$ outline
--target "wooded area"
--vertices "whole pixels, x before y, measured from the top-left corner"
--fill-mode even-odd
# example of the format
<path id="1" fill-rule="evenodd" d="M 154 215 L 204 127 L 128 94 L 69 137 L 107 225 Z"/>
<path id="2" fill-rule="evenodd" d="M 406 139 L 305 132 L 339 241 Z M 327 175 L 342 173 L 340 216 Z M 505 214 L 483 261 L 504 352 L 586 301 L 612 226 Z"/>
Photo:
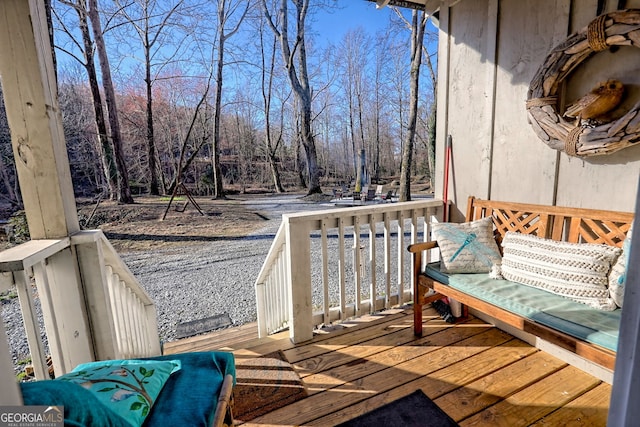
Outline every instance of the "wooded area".
<path id="1" fill-rule="evenodd" d="M 55 50 L 60 110 L 62 114 L 74 188 L 77 196 L 133 202 L 132 194 L 171 194 L 180 182 L 195 194 L 224 197 L 225 192 L 258 189 L 281 192 L 291 188 L 306 188 L 309 193 L 321 192 L 321 186 L 353 183 L 357 175 L 360 150 L 365 150 L 367 177 L 373 182 L 383 182 L 400 176 L 403 153 L 410 166 L 409 174 L 431 176 L 433 157 L 436 34 L 433 26 L 427 25 L 423 47 L 422 73 L 431 73 L 418 89 L 415 48 L 424 20 L 414 11 L 390 13 L 387 28 L 377 35 L 355 25 L 337 45 L 324 43 L 323 34 L 312 25 L 319 14 L 341 14 L 340 3 L 327 0 L 218 0 L 214 3 L 195 0 L 145 0 L 102 2 L 95 0 L 62 0 L 51 2 L 51 25 Z M 4 104 L 0 102 L 0 195 L 17 209 L 21 204 Z"/>

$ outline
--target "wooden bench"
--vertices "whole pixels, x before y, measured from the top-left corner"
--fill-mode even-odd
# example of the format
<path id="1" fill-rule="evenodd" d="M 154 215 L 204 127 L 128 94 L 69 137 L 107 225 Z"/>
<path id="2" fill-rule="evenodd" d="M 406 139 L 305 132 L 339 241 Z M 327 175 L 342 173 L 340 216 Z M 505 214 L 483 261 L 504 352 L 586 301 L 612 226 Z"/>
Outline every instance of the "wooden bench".
<path id="1" fill-rule="evenodd" d="M 567 242 L 605 244 L 620 247 L 633 220 L 633 213 L 505 202 L 477 199 L 469 197 L 466 216 L 466 222 L 488 217 L 492 217 L 494 225 L 494 234 L 499 247 L 506 232 L 511 231 Z M 613 371 L 615 360 L 615 352 L 549 327 L 460 291 L 423 274 L 423 257 L 426 251 L 436 248 L 438 243 L 431 241 L 411 245 L 408 249 L 413 255 L 414 294 L 414 333 L 419 336 L 422 334 L 422 309 L 424 305 L 446 296 L 463 304 L 463 317 L 467 316 L 467 306 L 477 310 L 512 327 L 534 335 Z M 430 289 L 434 292 L 425 296 Z"/>

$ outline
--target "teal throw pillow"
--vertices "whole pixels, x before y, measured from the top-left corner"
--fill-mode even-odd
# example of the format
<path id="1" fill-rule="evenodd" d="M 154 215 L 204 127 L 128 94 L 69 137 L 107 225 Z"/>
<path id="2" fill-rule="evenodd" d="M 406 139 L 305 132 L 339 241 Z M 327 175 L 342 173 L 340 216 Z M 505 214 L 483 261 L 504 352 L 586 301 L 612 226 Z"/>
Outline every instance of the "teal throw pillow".
<path id="1" fill-rule="evenodd" d="M 157 397 L 171 374 L 180 369 L 180 361 L 176 360 L 160 361 L 126 360 L 107 360 L 109 361 L 92 362 L 79 365 L 70 373 L 60 376 L 56 380 L 73 382 L 92 392 L 100 401 L 135 427 L 141 426 L 149 413 Z"/>

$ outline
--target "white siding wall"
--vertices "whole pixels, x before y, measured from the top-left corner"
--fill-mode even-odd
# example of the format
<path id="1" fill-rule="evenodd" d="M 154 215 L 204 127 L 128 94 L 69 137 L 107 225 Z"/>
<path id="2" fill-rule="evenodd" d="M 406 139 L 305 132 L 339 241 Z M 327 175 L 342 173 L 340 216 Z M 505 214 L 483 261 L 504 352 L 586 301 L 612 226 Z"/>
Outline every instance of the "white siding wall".
<path id="1" fill-rule="evenodd" d="M 640 147 L 631 147 L 614 154 L 587 158 L 575 158 L 551 149 L 538 138 L 527 121 L 525 102 L 530 81 L 550 50 L 569 35 L 585 26 L 596 16 L 597 0 L 463 0 L 440 10 L 440 25 L 437 147 L 436 196 L 443 195 L 444 151 L 446 136 L 451 134 L 453 142 L 452 168 L 449 180 L 449 197 L 456 205 L 452 212 L 452 220 L 459 220 L 464 216 L 468 195 L 491 199 L 629 211 L 633 211 L 640 168 Z M 640 98 L 640 49 L 630 47 L 598 53 L 578 67 L 567 82 L 566 101 L 570 102 L 589 90 L 596 82 L 617 77 L 626 84 L 629 92 L 622 108 L 628 108 Z M 617 1 L 607 0 L 604 12 L 616 10 Z M 640 8 L 640 0 L 628 0 L 626 6 L 630 8 Z"/>

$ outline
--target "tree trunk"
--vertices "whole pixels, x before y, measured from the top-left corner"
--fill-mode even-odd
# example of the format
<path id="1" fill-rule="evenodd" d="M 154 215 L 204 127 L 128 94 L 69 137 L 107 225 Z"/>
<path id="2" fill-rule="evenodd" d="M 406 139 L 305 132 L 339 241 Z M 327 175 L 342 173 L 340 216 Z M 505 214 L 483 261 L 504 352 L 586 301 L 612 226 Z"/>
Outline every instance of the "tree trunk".
<path id="1" fill-rule="evenodd" d="M 236 8 L 232 5 L 227 9 L 227 0 L 218 0 L 217 13 L 218 23 L 217 34 L 216 32 L 218 46 L 217 53 L 215 101 L 212 147 L 212 169 L 214 185 L 214 198 L 225 198 L 222 175 L 220 164 L 220 124 L 222 101 L 224 54 L 225 42 L 230 37 L 237 32 L 249 9 L 250 2 L 246 2 L 244 11 L 236 23 L 234 28 L 227 32 L 224 31 L 229 17 L 227 11 Z"/>
<path id="2" fill-rule="evenodd" d="M 124 156 L 124 151 L 122 147 L 122 139 L 114 89 L 110 71 L 110 67 L 103 36 L 99 14 L 97 0 L 89 0 L 89 16 L 92 25 L 102 76 L 102 83 L 105 95 L 105 101 L 107 106 L 108 116 L 111 133 L 111 141 L 113 145 L 113 153 L 115 156 L 115 162 L 117 177 L 117 200 L 121 203 L 134 203 L 129 184 L 128 172 Z"/>
<path id="3" fill-rule="evenodd" d="M 294 151 L 295 163 L 295 170 L 298 181 L 298 186 L 301 188 L 307 188 L 307 184 L 305 180 L 304 173 L 304 166 L 301 160 L 301 152 L 302 140 L 300 126 L 300 120 L 298 115 L 296 114 L 297 117 L 296 122 L 296 132 L 295 147 Z"/>
<path id="4" fill-rule="evenodd" d="M 422 54 L 422 48 L 427 15 L 424 11 L 420 13 L 416 9 L 412 13 L 411 56 L 409 118 L 405 143 L 403 145 L 403 151 L 400 182 L 399 197 L 399 201 L 411 201 L 411 191 L 410 187 L 412 158 L 415 136 L 418 111 L 419 81 L 420 70 Z"/>
<path id="5" fill-rule="evenodd" d="M 53 70 L 57 71 L 57 59 L 55 50 L 53 47 L 55 46 L 54 39 L 54 29 L 52 19 L 51 0 L 44 0 L 45 5 L 45 9 L 47 24 L 49 35 L 49 39 L 52 47 L 51 52 L 52 59 L 53 63 Z M 58 83 L 57 78 L 57 73 L 55 74 L 56 80 L 56 87 Z"/>
<path id="6" fill-rule="evenodd" d="M 146 103 L 147 128 L 146 131 L 147 147 L 149 182 L 150 195 L 160 195 L 159 184 L 156 161 L 156 151 L 154 135 L 153 114 L 153 105 L 152 84 L 151 75 L 150 52 L 148 46 L 145 51 L 145 65 Z"/>
<path id="7" fill-rule="evenodd" d="M 225 20 L 224 15 L 225 4 L 226 0 L 218 0 L 218 19 L 217 40 L 218 46 L 217 53 L 215 99 L 213 131 L 212 148 L 212 165 L 214 188 L 214 199 L 224 198 L 224 193 L 223 182 L 220 164 L 220 138 L 221 102 L 223 85 L 224 47 L 225 42 L 224 29 Z"/>
<path id="8" fill-rule="evenodd" d="M 279 169 L 277 165 L 277 158 L 274 152 L 269 152 L 268 157 L 270 168 L 271 174 L 275 189 L 277 193 L 284 193 L 285 190 L 282 184 L 280 173 Z"/>
<path id="9" fill-rule="evenodd" d="M 101 149 L 101 158 L 106 181 L 108 185 L 108 197 L 114 201 L 117 197 L 117 171 L 113 155 L 112 147 L 108 137 L 108 133 L 106 123 L 94 60 L 93 51 L 93 42 L 90 36 L 86 10 L 83 4 L 79 3 L 75 8 L 79 19 L 79 25 L 82 37 L 83 43 L 85 62 L 84 66 L 87 72 L 92 99 L 98 137 Z"/>

